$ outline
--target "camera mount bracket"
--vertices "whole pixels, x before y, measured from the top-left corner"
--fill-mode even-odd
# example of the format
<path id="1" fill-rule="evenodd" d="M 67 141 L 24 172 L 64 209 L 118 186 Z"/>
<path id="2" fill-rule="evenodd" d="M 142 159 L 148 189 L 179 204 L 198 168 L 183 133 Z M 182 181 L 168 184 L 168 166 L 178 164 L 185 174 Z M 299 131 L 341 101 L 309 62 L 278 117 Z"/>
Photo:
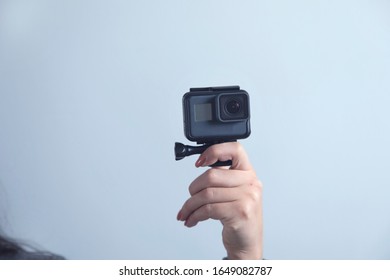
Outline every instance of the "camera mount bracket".
<path id="1" fill-rule="evenodd" d="M 174 149 L 175 153 L 175 158 L 177 161 L 183 159 L 184 157 L 196 154 L 200 154 L 202 153 L 208 148 L 213 145 L 219 143 L 205 144 L 199 146 L 195 146 L 185 145 L 181 143 L 175 141 L 175 145 Z M 227 161 L 219 161 L 209 166 L 211 167 L 226 166 L 231 166 L 233 161 L 229 160 Z M 234 141 L 228 141 L 231 142 L 236 142 Z M 225 143 L 223 142 L 218 142 L 221 143 Z"/>

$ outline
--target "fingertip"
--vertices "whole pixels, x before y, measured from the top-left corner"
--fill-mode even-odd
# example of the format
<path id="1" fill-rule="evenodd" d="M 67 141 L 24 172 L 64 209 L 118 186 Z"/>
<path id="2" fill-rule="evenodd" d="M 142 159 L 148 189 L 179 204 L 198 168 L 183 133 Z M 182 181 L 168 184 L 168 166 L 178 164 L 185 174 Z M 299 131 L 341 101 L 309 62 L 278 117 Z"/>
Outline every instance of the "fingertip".
<path id="1" fill-rule="evenodd" d="M 184 225 L 189 228 L 194 227 L 197 223 L 190 222 L 188 218 L 186 221 L 185 219 Z"/>
<path id="2" fill-rule="evenodd" d="M 176 219 L 179 221 L 181 220 L 181 216 L 182 216 L 181 210 L 180 210 L 177 215 Z"/>
<path id="3" fill-rule="evenodd" d="M 200 167 L 204 166 L 205 161 L 206 163 L 206 159 L 205 157 L 201 155 L 198 159 L 195 164 L 196 167 Z"/>

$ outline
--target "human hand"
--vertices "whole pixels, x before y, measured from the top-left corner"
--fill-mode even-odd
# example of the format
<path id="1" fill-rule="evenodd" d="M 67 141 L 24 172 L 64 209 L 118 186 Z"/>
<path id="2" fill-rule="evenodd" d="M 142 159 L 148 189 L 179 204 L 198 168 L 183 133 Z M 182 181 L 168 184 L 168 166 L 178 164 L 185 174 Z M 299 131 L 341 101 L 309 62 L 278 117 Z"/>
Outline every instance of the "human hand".
<path id="1" fill-rule="evenodd" d="M 185 226 L 190 227 L 195 226 L 198 222 L 210 219 L 220 220 L 223 226 L 222 236 L 228 259 L 262 259 L 262 253 L 263 247 L 262 238 L 263 232 L 262 209 L 262 184 L 258 179 L 250 163 L 247 155 L 242 146 L 236 142 L 230 142 L 213 145 L 200 155 L 199 159 L 196 162 L 196 167 L 202 167 L 210 165 L 218 161 L 233 160 L 230 169 L 222 168 L 211 168 L 194 180 L 189 187 L 189 191 L 192 196 L 184 203 L 176 218 L 181 221 L 185 221 Z"/>

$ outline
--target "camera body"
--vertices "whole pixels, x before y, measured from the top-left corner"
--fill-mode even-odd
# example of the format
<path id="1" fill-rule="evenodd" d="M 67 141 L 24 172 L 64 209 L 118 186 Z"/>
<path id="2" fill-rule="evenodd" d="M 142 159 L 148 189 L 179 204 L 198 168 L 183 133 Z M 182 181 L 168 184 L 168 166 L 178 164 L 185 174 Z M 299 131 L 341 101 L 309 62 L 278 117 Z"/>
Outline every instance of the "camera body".
<path id="1" fill-rule="evenodd" d="M 191 88 L 183 97 L 183 109 L 184 131 L 185 135 L 188 140 L 202 144 L 212 144 L 237 140 L 247 138 L 250 134 L 250 110 L 249 95 L 245 90 L 241 90 L 239 86 L 228 86 L 224 87 Z"/>

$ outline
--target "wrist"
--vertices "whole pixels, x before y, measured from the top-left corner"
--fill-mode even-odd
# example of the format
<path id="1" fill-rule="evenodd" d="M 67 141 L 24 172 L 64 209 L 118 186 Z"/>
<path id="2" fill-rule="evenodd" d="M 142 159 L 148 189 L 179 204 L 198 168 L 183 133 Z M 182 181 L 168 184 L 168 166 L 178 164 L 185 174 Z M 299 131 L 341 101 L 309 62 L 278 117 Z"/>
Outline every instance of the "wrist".
<path id="1" fill-rule="evenodd" d="M 254 251 L 250 251 L 252 252 L 246 251 L 228 252 L 227 253 L 227 257 L 224 259 L 231 260 L 262 260 L 263 258 L 262 250 L 256 250 Z"/>

